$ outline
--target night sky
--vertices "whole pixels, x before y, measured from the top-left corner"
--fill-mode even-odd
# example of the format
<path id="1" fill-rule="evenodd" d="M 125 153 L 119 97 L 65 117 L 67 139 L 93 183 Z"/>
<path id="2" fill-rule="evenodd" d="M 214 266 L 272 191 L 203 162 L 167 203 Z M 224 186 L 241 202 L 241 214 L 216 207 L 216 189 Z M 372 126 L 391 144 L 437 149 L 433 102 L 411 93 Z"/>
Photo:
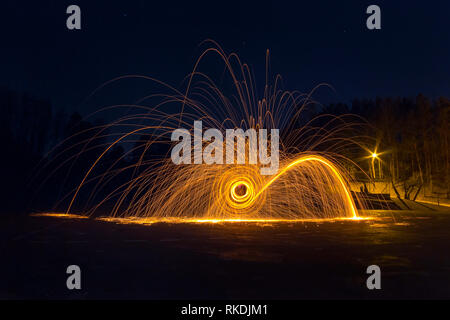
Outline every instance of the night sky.
<path id="1" fill-rule="evenodd" d="M 84 114 L 101 105 L 112 103 L 128 103 L 148 94 L 149 88 L 145 81 L 126 80 L 103 91 L 98 98 L 85 101 L 86 97 L 102 83 L 120 75 L 137 74 L 153 76 L 179 88 L 182 78 L 191 71 L 196 58 L 205 48 L 198 45 L 205 39 L 215 39 L 228 52 L 234 51 L 253 67 L 260 87 L 264 84 L 265 50 L 271 51 L 271 71 L 283 75 L 286 89 L 307 92 L 320 83 L 329 83 L 336 91 L 323 88 L 313 97 L 323 103 L 348 102 L 355 98 L 383 96 L 415 96 L 420 92 L 431 97 L 450 96 L 450 1 L 309 1 L 273 2 L 249 1 L 245 3 L 209 1 L 202 2 L 186 1 L 25 1 L 2 1 L 0 7 L 1 61 L 0 86 L 29 93 L 50 100 L 55 107 L 71 112 L 77 110 Z M 371 31 L 366 28 L 366 7 L 371 4 L 380 5 L 382 17 L 382 29 Z M 68 30 L 66 26 L 66 7 L 74 3 L 81 7 L 82 30 Z"/>

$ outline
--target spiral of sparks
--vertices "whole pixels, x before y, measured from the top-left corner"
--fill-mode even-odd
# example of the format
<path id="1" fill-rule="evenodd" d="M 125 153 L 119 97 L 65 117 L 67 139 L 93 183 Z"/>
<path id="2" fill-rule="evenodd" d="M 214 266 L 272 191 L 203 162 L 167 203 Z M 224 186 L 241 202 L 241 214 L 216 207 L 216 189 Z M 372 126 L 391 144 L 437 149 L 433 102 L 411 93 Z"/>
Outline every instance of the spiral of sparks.
<path id="1" fill-rule="evenodd" d="M 264 187 L 264 181 L 262 177 L 259 173 L 259 167 L 247 165 L 245 166 L 238 166 L 229 168 L 219 175 L 213 185 L 212 200 L 214 201 L 208 214 L 211 215 L 214 209 L 228 216 L 253 214 L 257 216 L 265 200 L 265 192 L 258 197 L 258 191 Z M 258 201 L 255 200 L 259 197 Z"/>

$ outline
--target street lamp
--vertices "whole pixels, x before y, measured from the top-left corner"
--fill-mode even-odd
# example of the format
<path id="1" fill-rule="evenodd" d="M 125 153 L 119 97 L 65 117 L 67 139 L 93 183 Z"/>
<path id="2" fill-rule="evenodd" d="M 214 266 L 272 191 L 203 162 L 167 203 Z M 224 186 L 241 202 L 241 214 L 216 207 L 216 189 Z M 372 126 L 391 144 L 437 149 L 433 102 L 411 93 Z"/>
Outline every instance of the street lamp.
<path id="1" fill-rule="evenodd" d="M 381 162 L 379 156 L 380 155 L 375 152 L 377 151 L 373 152 L 372 152 L 371 156 L 372 162 L 371 160 L 372 170 L 372 175 L 375 180 L 376 176 L 376 173 L 374 164 L 376 159 L 380 160 L 379 161 L 378 163 L 379 169 L 379 174 L 381 177 Z"/>

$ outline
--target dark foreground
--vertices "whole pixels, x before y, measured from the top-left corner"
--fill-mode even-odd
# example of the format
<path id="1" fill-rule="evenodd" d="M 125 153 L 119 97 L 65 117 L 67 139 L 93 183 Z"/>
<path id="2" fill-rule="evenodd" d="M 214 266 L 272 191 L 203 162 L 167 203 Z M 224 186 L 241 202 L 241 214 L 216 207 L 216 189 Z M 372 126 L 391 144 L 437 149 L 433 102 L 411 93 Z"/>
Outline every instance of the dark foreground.
<path id="1" fill-rule="evenodd" d="M 183 224 L 123 225 L 101 221 L 39 217 L 29 217 L 22 220 L 4 220 L 1 224 L 1 263 L 0 298 L 77 299 L 126 299 L 130 298 L 149 299 L 278 299 L 325 298 L 450 298 L 450 212 L 428 210 L 423 212 L 408 211 L 375 213 L 375 220 L 269 224 L 241 223 L 215 224 Z M 80 266 L 82 271 L 82 289 L 69 291 L 66 287 L 66 267 L 74 264 Z M 366 268 L 373 264 L 380 265 L 382 290 L 368 290 L 366 286 Z"/>

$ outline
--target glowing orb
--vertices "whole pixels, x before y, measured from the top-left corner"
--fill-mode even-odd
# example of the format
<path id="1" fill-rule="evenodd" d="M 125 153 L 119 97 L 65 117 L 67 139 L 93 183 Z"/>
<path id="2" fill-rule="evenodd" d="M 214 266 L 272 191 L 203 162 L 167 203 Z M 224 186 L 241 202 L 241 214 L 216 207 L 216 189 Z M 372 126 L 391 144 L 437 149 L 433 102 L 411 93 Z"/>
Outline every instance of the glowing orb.
<path id="1" fill-rule="evenodd" d="M 223 173 L 217 178 L 213 188 L 211 212 L 218 208 L 228 215 L 239 215 L 252 213 L 253 214 L 257 213 L 260 209 L 265 199 L 265 195 L 261 196 L 261 201 L 254 201 L 257 197 L 257 191 L 263 187 L 264 183 L 264 178 L 260 175 L 258 166 L 241 165 L 243 166 L 233 166 L 225 169 Z"/>

